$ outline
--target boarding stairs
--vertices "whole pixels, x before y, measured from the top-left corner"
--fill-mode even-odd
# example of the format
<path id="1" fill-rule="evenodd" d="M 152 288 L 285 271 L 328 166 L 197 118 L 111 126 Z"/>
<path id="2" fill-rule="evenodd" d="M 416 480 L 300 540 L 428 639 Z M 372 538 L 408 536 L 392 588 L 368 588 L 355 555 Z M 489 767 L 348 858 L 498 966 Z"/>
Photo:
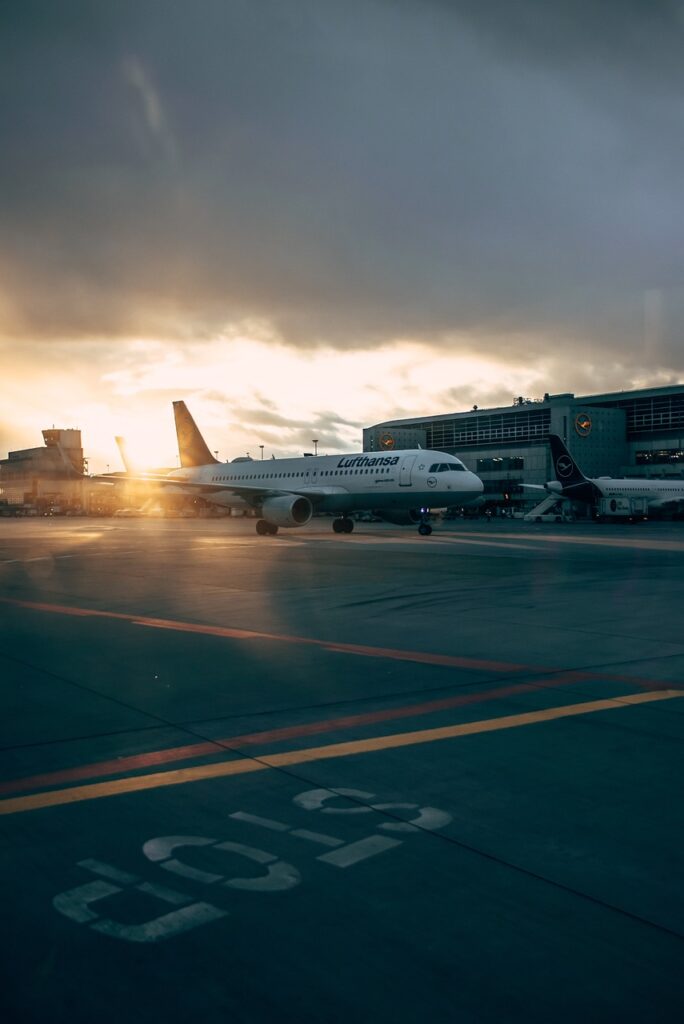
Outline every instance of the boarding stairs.
<path id="1" fill-rule="evenodd" d="M 541 516 L 550 512 L 564 500 L 557 495 L 551 495 L 545 497 L 542 501 L 523 517 L 525 521 L 536 521 L 537 517 Z"/>

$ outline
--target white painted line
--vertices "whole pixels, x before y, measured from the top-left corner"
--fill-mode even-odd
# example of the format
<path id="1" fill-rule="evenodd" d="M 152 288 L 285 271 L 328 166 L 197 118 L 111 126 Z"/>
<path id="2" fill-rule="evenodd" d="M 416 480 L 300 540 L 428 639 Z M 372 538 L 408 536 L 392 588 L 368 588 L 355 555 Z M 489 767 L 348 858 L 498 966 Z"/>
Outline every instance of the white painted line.
<path id="1" fill-rule="evenodd" d="M 357 842 L 349 844 L 329 853 L 320 856 L 316 859 L 343 869 L 402 844 L 401 840 L 390 839 L 380 836 L 371 836 Z"/>
<path id="2" fill-rule="evenodd" d="M 195 868 L 176 859 L 172 858 L 159 864 L 161 867 L 182 877 L 190 880 L 206 884 L 211 884 L 221 881 L 224 876 L 217 874 L 208 872 Z"/>
<path id="3" fill-rule="evenodd" d="M 110 937 L 140 943 L 155 942 L 173 937 L 205 924 L 215 921 L 227 916 L 227 912 L 209 904 L 199 902 L 138 925 L 125 924 L 111 919 L 98 920 L 91 924 L 91 928 Z"/>
<path id="4" fill-rule="evenodd" d="M 324 846 L 335 847 L 342 846 L 345 841 L 332 836 L 304 829 L 296 829 L 284 823 L 254 815 L 247 812 L 235 812 L 229 815 L 232 819 L 259 826 L 276 832 L 288 832 L 292 835 Z"/>
<path id="5" fill-rule="evenodd" d="M 109 879 L 122 885 L 132 885 L 140 881 L 137 877 L 98 860 L 92 859 L 85 859 L 77 862 L 77 866 L 81 867 L 93 873 Z"/>
<path id="6" fill-rule="evenodd" d="M 139 891 L 151 896 L 153 896 L 168 903 L 181 906 L 188 903 L 190 898 L 186 895 L 155 883 L 144 882 L 136 887 Z"/>
<path id="7" fill-rule="evenodd" d="M 244 812 L 235 812 L 229 815 L 233 819 L 260 826 L 274 831 L 283 832 L 290 831 L 290 826 L 274 820 L 261 817 Z"/>
<path id="8" fill-rule="evenodd" d="M 202 847 L 214 844 L 216 840 L 201 836 L 183 835 L 156 837 L 145 842 L 142 847 L 144 855 L 153 862 L 163 861 L 170 857 L 178 847 Z"/>
<path id="9" fill-rule="evenodd" d="M 299 838 L 305 839 L 324 846 L 333 847 L 343 846 L 344 841 L 332 836 L 311 831 L 304 829 L 292 829 L 290 834 Z"/>
<path id="10" fill-rule="evenodd" d="M 69 919 L 79 924 L 89 923 L 97 920 L 98 914 L 90 909 L 90 904 L 95 903 L 110 896 L 116 895 L 122 891 L 119 887 L 103 881 L 97 881 L 88 883 L 68 891 L 57 894 L 53 899 L 53 907 Z"/>

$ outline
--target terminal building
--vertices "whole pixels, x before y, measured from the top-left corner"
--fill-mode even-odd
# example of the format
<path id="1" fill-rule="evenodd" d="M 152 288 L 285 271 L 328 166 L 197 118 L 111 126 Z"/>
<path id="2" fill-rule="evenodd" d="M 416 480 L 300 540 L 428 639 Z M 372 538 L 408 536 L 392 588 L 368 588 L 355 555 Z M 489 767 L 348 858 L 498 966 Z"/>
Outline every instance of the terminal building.
<path id="1" fill-rule="evenodd" d="M 528 505 L 536 500 L 523 490 L 522 483 L 542 484 L 554 478 L 547 436 L 552 432 L 561 436 L 584 473 L 589 477 L 610 476 L 681 477 L 684 473 L 684 384 L 664 387 L 582 396 L 567 393 L 544 396 L 541 400 L 518 397 L 510 407 L 482 409 L 475 406 L 468 411 L 388 421 L 363 429 L 363 448 L 370 451 L 423 447 L 457 455 L 485 484 L 484 500 L 493 504 Z"/>

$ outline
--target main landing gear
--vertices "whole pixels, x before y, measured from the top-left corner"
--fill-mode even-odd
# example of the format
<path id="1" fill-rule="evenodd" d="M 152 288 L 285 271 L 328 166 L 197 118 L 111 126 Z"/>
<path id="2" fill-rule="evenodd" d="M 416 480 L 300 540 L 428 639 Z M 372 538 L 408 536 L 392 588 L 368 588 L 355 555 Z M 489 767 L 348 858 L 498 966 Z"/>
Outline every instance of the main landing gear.
<path id="1" fill-rule="evenodd" d="M 278 531 L 278 527 L 263 519 L 259 519 L 256 523 L 256 532 L 260 535 L 275 535 Z"/>
<path id="2" fill-rule="evenodd" d="M 334 532 L 339 534 L 344 533 L 351 534 L 354 528 L 354 522 L 350 518 L 344 517 L 333 520 L 332 527 Z"/>

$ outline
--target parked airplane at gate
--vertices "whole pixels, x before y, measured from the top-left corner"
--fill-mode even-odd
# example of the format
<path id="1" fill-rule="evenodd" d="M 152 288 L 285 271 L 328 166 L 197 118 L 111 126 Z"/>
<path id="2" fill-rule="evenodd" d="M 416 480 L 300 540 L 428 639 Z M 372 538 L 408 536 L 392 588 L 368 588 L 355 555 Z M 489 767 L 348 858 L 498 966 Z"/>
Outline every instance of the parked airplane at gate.
<path id="1" fill-rule="evenodd" d="M 383 519 L 398 524 L 416 523 L 421 536 L 433 532 L 428 520 L 429 508 L 472 503 L 483 491 L 482 481 L 457 458 L 442 452 L 421 449 L 258 461 L 243 457 L 228 463 L 219 463 L 212 455 L 184 402 L 173 403 L 181 466 L 164 477 L 147 477 L 143 479 L 163 481 L 164 485 L 224 507 L 254 509 L 259 514 L 255 529 L 260 534 L 276 534 L 279 527 L 300 527 L 309 522 L 315 512 L 338 514 L 331 526 L 336 533 L 351 533 L 355 525 L 349 515 L 355 511 L 372 509 Z"/>
<path id="2" fill-rule="evenodd" d="M 553 495 L 594 504 L 604 499 L 612 500 L 627 499 L 645 499 L 649 511 L 670 512 L 684 511 L 684 479 L 673 480 L 638 478 L 614 478 L 608 477 L 588 478 L 583 474 L 558 435 L 550 434 L 549 439 L 556 478 L 543 485 L 523 485 L 529 488 L 542 489 Z"/>

